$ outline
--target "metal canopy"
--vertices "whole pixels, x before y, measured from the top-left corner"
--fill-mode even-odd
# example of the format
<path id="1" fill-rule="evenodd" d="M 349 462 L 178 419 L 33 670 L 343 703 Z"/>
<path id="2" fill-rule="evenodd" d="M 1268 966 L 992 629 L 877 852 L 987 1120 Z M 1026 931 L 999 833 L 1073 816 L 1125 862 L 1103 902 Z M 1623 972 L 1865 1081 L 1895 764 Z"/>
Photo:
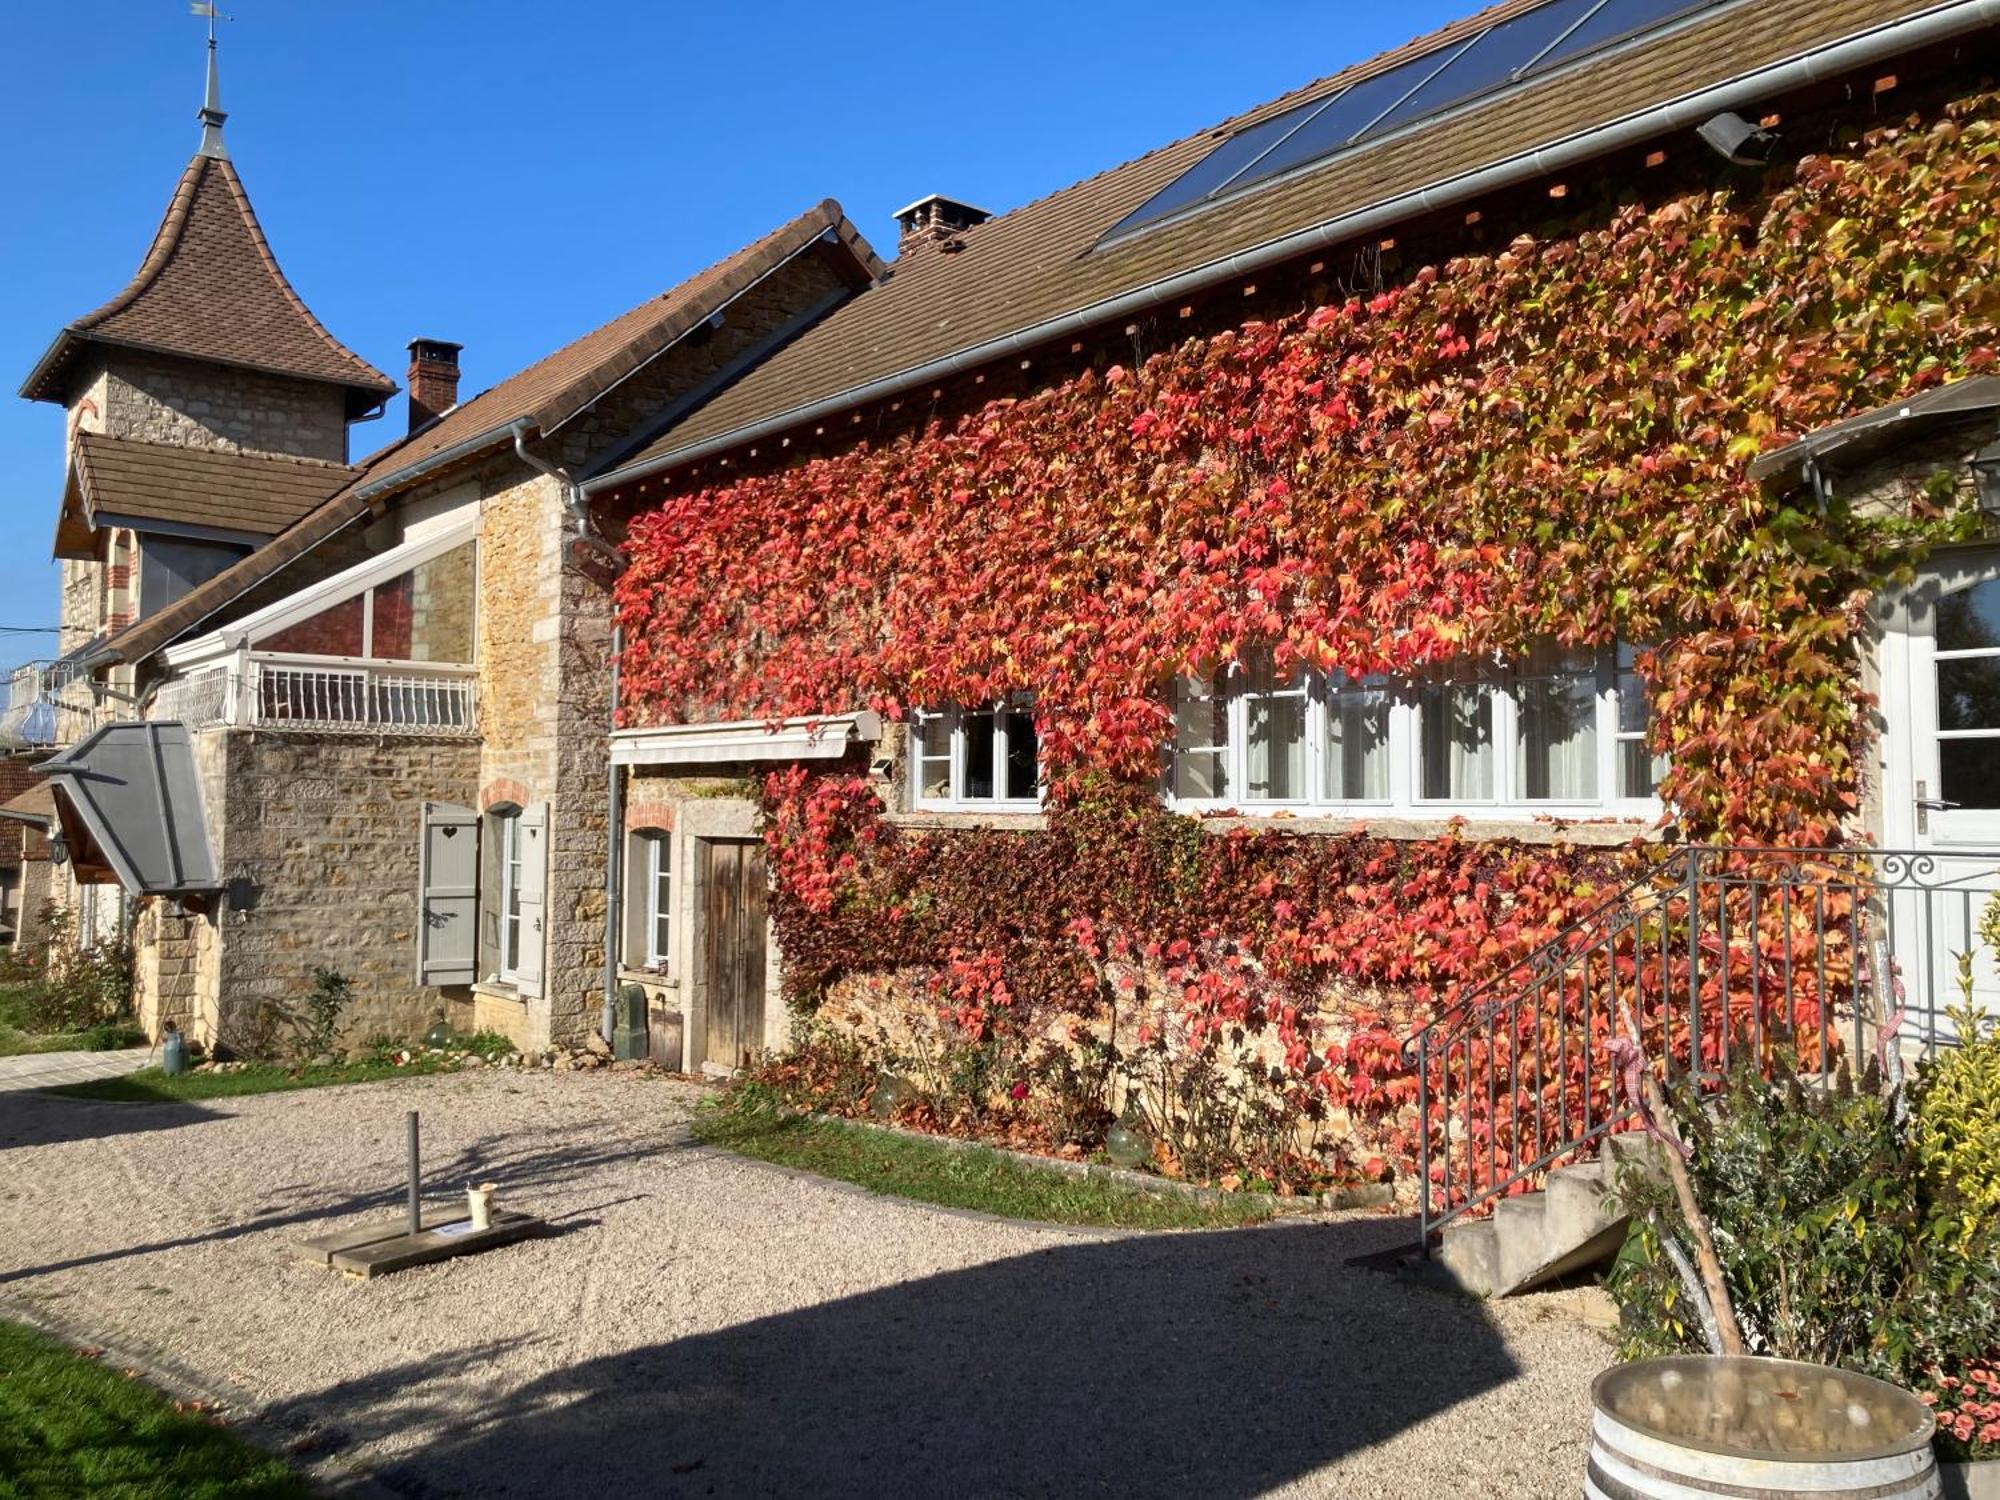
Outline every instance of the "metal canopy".
<path id="1" fill-rule="evenodd" d="M 133 895 L 183 895 L 215 891 L 221 887 L 205 827 L 202 799 L 188 727 L 177 721 L 116 723 L 104 727 L 41 765 L 55 791 L 57 816 L 79 880 L 117 883 Z"/>
<path id="2" fill-rule="evenodd" d="M 754 763 L 838 759 L 854 744 L 878 741 L 882 731 L 880 715 L 866 711 L 843 715 L 671 725 L 621 730 L 612 733 L 610 752 L 612 765 L 686 765 Z"/>
<path id="3" fill-rule="evenodd" d="M 1749 477 L 1758 483 L 1801 470 L 1806 463 L 1825 460 L 1837 453 L 1843 465 L 1863 461 L 1931 426 L 2000 411 L 2000 376 L 1975 376 L 1927 391 L 1830 424 L 1785 447 L 1763 454 L 1749 465 Z"/>

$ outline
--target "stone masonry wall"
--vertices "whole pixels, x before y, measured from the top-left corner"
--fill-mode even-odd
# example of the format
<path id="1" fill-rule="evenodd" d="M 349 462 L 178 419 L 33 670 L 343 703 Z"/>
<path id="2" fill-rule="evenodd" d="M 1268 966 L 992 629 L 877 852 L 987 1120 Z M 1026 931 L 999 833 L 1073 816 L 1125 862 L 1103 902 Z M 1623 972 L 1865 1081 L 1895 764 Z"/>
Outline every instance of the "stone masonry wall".
<path id="1" fill-rule="evenodd" d="M 345 396 L 333 386 L 164 356 L 121 353 L 110 361 L 103 394 L 102 430 L 111 436 L 186 447 L 285 454 L 343 462 L 346 458 Z"/>
<path id="2" fill-rule="evenodd" d="M 500 800 L 549 803 L 549 866 L 546 880 L 543 995 L 526 999 L 520 1032 L 532 1044 L 578 1041 L 598 1024 L 603 975 L 606 726 L 609 709 L 609 594 L 565 564 L 566 520 L 557 483 L 517 467 L 492 481 L 482 502 L 478 660 L 483 748 L 480 770 L 481 806 Z"/>
<path id="3" fill-rule="evenodd" d="M 222 1037 L 253 1040 L 265 1003 L 291 1004 L 304 996 L 314 965 L 333 967 L 353 982 L 356 999 L 342 1038 L 350 1044 L 375 1035 L 412 1036 L 445 1007 L 448 992 L 415 984 L 421 805 L 426 800 L 471 803 L 480 754 L 476 742 L 214 731 L 224 745 L 225 767 L 219 860 L 228 889 L 217 924 L 218 954 L 213 977 Z"/>

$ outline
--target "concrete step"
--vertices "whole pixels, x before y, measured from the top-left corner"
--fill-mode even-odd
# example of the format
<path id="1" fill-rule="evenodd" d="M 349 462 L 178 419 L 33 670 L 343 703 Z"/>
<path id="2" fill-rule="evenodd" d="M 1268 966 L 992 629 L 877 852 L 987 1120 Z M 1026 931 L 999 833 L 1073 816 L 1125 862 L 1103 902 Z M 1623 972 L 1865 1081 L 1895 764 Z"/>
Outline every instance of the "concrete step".
<path id="1" fill-rule="evenodd" d="M 1545 1193 L 1538 1191 L 1501 1198 L 1496 1204 L 1493 1218 L 1498 1248 L 1498 1279 L 1495 1289 L 1502 1295 L 1514 1289 L 1546 1260 L 1547 1199 Z"/>
<path id="2" fill-rule="evenodd" d="M 1468 1295 L 1479 1298 L 1493 1297 L 1500 1283 L 1499 1243 L 1494 1220 L 1460 1220 L 1445 1228 L 1435 1261 L 1449 1282 Z"/>
<path id="3" fill-rule="evenodd" d="M 1662 1172 L 1663 1145 L 1635 1132 L 1605 1141 L 1605 1159 L 1556 1168 L 1548 1173 L 1543 1190 L 1498 1199 L 1490 1219 L 1457 1221 L 1444 1230 L 1438 1258 L 1449 1282 L 1478 1297 L 1505 1296 L 1533 1289 L 1613 1258 L 1624 1243 L 1629 1222 L 1611 1195 L 1622 1171 Z"/>

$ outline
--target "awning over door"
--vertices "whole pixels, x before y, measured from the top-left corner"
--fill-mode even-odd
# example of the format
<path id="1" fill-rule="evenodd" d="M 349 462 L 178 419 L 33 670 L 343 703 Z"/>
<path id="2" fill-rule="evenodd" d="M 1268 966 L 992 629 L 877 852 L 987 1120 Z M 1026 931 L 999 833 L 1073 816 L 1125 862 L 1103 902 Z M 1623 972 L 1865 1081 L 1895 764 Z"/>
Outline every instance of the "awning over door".
<path id="1" fill-rule="evenodd" d="M 77 880 L 84 883 L 117 883 L 133 895 L 186 895 L 216 891 L 221 885 L 207 836 L 190 732 L 183 723 L 120 722 L 102 728 L 41 765 L 55 791 L 56 814 Z"/>
<path id="2" fill-rule="evenodd" d="M 871 711 L 843 715 L 672 725 L 614 731 L 610 738 L 610 758 L 613 765 L 682 765 L 786 762 L 842 758 L 855 743 L 871 743 L 882 737 L 881 719 Z"/>

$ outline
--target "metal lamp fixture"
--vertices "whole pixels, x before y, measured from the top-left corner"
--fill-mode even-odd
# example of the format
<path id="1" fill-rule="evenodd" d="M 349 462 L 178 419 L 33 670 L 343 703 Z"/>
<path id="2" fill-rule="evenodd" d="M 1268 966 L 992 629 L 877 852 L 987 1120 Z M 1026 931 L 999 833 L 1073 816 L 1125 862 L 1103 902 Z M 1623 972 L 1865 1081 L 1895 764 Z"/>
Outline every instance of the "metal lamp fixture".
<path id="1" fill-rule="evenodd" d="M 1988 515 L 2000 515 L 2000 442 L 1994 442 L 1974 455 L 1969 463 L 1974 479 L 1978 506 L 1981 512 Z"/>

